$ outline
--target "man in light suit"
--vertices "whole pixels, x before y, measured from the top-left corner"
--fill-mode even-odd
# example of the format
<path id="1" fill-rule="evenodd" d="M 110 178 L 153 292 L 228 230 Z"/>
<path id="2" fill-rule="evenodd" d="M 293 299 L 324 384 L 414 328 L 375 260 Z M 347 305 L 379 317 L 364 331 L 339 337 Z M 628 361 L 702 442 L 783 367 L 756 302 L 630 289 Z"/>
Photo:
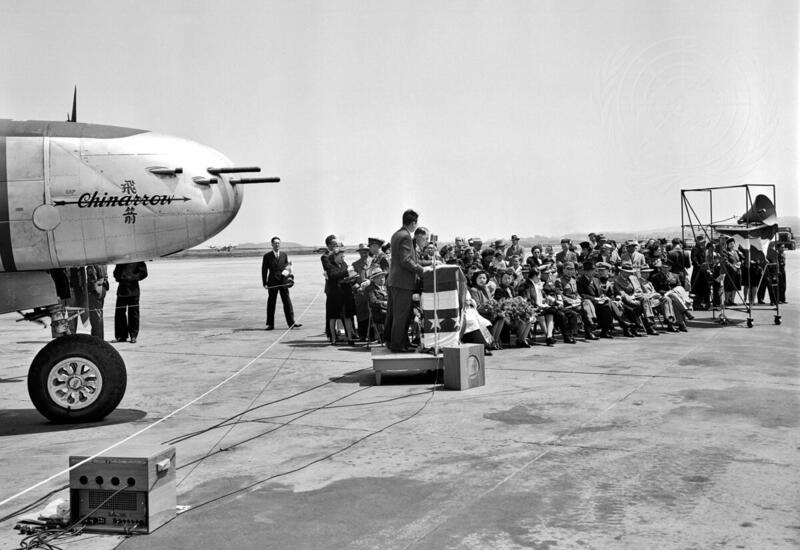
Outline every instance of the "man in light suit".
<path id="1" fill-rule="evenodd" d="M 303 325 L 294 322 L 294 315 L 292 303 L 289 294 L 289 287 L 293 285 L 293 279 L 290 268 L 291 264 L 286 253 L 280 251 L 281 239 L 276 236 L 271 239 L 272 250 L 264 255 L 262 261 L 262 282 L 264 287 L 268 292 L 267 309 L 266 330 L 274 330 L 274 319 L 277 297 L 280 293 L 287 325 L 291 328 L 298 328 Z"/>
<path id="2" fill-rule="evenodd" d="M 418 223 L 418 214 L 414 211 L 409 209 L 404 212 L 402 218 L 403 226 L 391 236 L 391 260 L 387 284 L 388 294 L 388 306 L 384 333 L 388 348 L 394 352 L 404 352 L 411 351 L 408 339 L 408 330 L 412 317 L 412 296 L 416 286 L 416 277 L 422 275 L 425 269 L 419 262 L 413 237 Z"/>

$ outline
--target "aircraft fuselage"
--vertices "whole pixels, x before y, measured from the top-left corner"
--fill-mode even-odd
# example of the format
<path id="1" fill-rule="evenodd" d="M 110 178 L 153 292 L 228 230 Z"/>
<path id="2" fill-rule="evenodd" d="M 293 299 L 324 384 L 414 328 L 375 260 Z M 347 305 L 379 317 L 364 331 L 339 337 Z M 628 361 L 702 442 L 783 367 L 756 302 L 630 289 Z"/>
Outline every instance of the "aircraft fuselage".
<path id="1" fill-rule="evenodd" d="M 223 173 L 209 173 L 208 167 L 231 167 L 231 161 L 215 150 L 191 141 L 137 129 L 70 122 L 0 120 L 0 272 L 43 270 L 96 263 L 118 263 L 152 259 L 198 245 L 216 234 L 229 224 L 241 206 L 243 192 Z"/>

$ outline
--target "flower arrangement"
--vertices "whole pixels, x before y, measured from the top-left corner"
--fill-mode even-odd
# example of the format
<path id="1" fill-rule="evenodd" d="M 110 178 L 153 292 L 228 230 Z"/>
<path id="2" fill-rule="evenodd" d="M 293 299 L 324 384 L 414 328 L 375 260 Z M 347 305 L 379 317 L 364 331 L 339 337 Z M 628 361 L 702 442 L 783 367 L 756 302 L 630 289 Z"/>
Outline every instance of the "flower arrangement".
<path id="1" fill-rule="evenodd" d="M 534 313 L 534 307 L 524 297 L 518 296 L 517 297 L 509 298 L 501 301 L 502 310 L 506 319 L 512 324 L 525 323 L 529 322 Z"/>
<path id="2" fill-rule="evenodd" d="M 505 315 L 501 303 L 496 300 L 488 300 L 477 307 L 478 313 L 483 317 L 493 322 L 499 317 L 503 317 Z"/>

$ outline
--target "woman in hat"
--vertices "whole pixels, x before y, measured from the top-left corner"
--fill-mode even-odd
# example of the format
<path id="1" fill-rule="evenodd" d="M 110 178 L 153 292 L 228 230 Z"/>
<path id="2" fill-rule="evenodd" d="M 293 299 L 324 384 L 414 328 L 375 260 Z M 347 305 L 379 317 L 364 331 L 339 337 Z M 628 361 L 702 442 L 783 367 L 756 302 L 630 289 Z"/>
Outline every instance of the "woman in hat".
<path id="1" fill-rule="evenodd" d="M 506 270 L 507 264 L 503 252 L 500 250 L 496 250 L 494 254 L 493 258 L 490 263 L 490 268 L 497 272 Z"/>
<path id="2" fill-rule="evenodd" d="M 493 340 L 492 345 L 494 349 L 501 349 L 499 337 L 505 323 L 500 305 L 494 299 L 487 285 L 488 281 L 488 277 L 485 271 L 481 270 L 475 270 L 471 279 L 471 285 L 469 289 L 470 295 L 479 313 L 491 322 L 490 332 Z"/>
<path id="3" fill-rule="evenodd" d="M 331 283 L 328 289 L 326 304 L 326 315 L 330 334 L 331 344 L 336 345 L 338 340 L 336 328 L 336 321 L 341 320 L 345 329 L 345 337 L 349 345 L 354 343 L 356 336 L 353 320 L 356 313 L 356 308 L 351 284 L 357 279 L 358 275 L 350 271 L 344 259 L 344 248 L 340 246 L 334 249 L 328 272 L 328 279 Z"/>
<path id="4" fill-rule="evenodd" d="M 527 278 L 522 282 L 518 288 L 518 295 L 524 298 L 530 303 L 534 310 L 533 314 L 540 327 L 545 334 L 546 338 L 546 345 L 551 346 L 556 343 L 553 334 L 555 326 L 554 313 L 554 309 L 550 305 L 544 293 L 544 284 L 541 280 L 540 274 L 550 269 L 549 265 L 543 265 L 538 268 L 529 268 L 527 271 Z"/>
<path id="5" fill-rule="evenodd" d="M 494 293 L 494 299 L 504 306 L 504 309 L 510 309 L 514 310 L 519 309 L 512 302 L 516 296 L 516 292 L 514 287 L 515 277 L 514 270 L 507 269 L 502 271 L 498 272 L 498 286 Z M 528 337 L 530 329 L 530 312 L 527 314 L 512 311 L 512 313 L 506 315 L 506 324 L 509 328 L 513 328 L 517 335 L 517 345 L 520 347 L 531 347 L 528 343 Z M 511 337 L 507 333 L 506 338 Z"/>

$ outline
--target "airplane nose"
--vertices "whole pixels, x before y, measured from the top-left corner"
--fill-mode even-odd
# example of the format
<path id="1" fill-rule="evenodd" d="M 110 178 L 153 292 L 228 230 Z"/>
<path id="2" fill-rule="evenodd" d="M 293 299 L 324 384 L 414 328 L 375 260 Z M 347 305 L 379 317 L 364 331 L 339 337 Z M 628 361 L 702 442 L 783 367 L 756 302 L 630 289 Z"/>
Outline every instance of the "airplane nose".
<path id="1" fill-rule="evenodd" d="M 150 166 L 146 169 L 171 189 L 174 200 L 179 203 L 178 209 L 183 215 L 171 218 L 161 218 L 157 223 L 161 232 L 186 232 L 189 247 L 198 245 L 223 230 L 234 218 L 240 209 L 243 198 L 243 188 L 229 181 L 239 173 L 225 173 L 213 174 L 209 172 L 209 166 L 229 170 L 235 168 L 231 160 L 217 150 L 199 143 L 175 137 L 159 135 L 150 137 L 162 141 L 162 148 L 167 154 L 158 158 L 156 164 Z M 154 163 L 157 159 L 151 157 L 148 162 Z M 174 223 L 176 227 L 172 228 L 170 223 Z"/>

